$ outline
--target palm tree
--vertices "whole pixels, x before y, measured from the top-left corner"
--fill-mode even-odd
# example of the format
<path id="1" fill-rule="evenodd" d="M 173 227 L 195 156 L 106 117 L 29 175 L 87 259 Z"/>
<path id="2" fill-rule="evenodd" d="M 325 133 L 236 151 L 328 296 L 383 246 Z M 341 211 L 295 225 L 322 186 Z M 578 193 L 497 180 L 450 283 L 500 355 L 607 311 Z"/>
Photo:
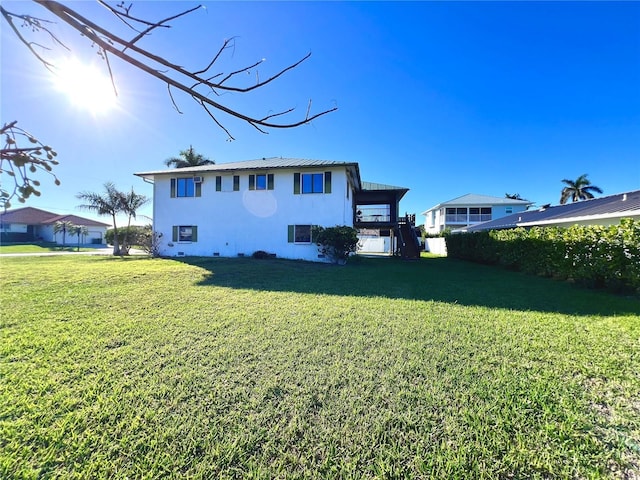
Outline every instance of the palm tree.
<path id="1" fill-rule="evenodd" d="M 173 157 L 165 160 L 165 164 L 169 167 L 173 166 L 176 168 L 182 168 L 216 164 L 215 161 L 209 159 L 198 153 L 190 146 L 188 150 L 179 151 L 179 157 Z"/>
<path id="2" fill-rule="evenodd" d="M 63 239 L 63 246 L 67 245 L 66 244 L 66 236 L 67 232 L 71 233 L 72 228 L 73 230 L 74 224 L 70 221 L 56 221 L 53 228 L 54 235 L 62 231 Z"/>
<path id="3" fill-rule="evenodd" d="M 80 242 L 81 236 L 81 235 L 84 236 L 88 235 L 88 227 L 87 227 L 83 225 L 72 225 L 68 230 L 71 234 L 77 236 L 77 251 L 79 251 L 81 240 Z"/>
<path id="4" fill-rule="evenodd" d="M 136 219 L 137 210 L 149 202 L 149 198 L 143 195 L 136 194 L 132 188 L 129 194 L 123 194 L 123 199 L 122 212 L 128 215 L 128 221 L 127 228 L 125 231 L 125 236 L 123 240 L 123 248 L 128 251 L 129 246 L 128 243 L 128 236 L 130 229 L 132 218 Z"/>
<path id="5" fill-rule="evenodd" d="M 566 204 L 569 199 L 573 202 L 594 198 L 594 196 L 592 192 L 603 193 L 602 189 L 592 184 L 587 178 L 587 174 L 583 174 L 574 181 L 563 178 L 562 182 L 567 185 L 562 190 L 560 200 L 560 204 Z"/>
<path id="6" fill-rule="evenodd" d="M 116 189 L 112 182 L 104 183 L 105 193 L 101 194 L 93 192 L 82 192 L 76 195 L 76 198 L 86 202 L 78 207 L 80 208 L 93 211 L 99 215 L 109 215 L 112 217 L 114 230 L 114 246 L 113 255 L 120 255 L 120 249 L 118 239 L 118 234 L 116 222 L 116 215 L 124 210 L 124 194 Z"/>

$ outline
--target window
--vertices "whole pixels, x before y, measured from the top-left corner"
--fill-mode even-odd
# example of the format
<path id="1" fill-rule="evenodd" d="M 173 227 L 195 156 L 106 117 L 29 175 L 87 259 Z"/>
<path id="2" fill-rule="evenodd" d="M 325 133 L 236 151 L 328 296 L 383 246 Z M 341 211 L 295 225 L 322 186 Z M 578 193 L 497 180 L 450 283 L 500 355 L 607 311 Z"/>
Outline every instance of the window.
<path id="1" fill-rule="evenodd" d="M 196 182 L 192 176 L 187 178 L 171 178 L 171 197 L 197 197 L 201 196 L 201 182 Z"/>
<path id="2" fill-rule="evenodd" d="M 257 174 L 255 175 L 249 175 L 249 190 L 274 190 L 274 174 Z"/>
<path id="3" fill-rule="evenodd" d="M 331 172 L 326 172 L 322 173 L 294 173 L 294 194 L 301 194 L 323 193 L 327 194 L 331 193 L 331 182 L 332 176 Z"/>
<path id="4" fill-rule="evenodd" d="M 288 225 L 288 243 L 304 243 L 308 244 L 311 243 L 311 233 L 312 225 Z"/>
<path id="5" fill-rule="evenodd" d="M 215 188 L 216 192 L 221 192 L 240 191 L 240 176 L 236 175 L 230 176 L 227 175 L 223 176 L 215 176 Z"/>
<path id="6" fill-rule="evenodd" d="M 197 242 L 197 226 L 188 225 L 190 226 L 174 226 L 172 240 L 175 242 Z"/>
<path id="7" fill-rule="evenodd" d="M 356 221 L 361 222 L 391 222 L 391 207 L 389 204 L 367 205 L 362 205 L 358 204 L 356 207 Z"/>
<path id="8" fill-rule="evenodd" d="M 312 174 L 302 174 L 302 194 L 313 193 L 323 193 L 323 174 L 317 173 Z"/>
<path id="9" fill-rule="evenodd" d="M 509 206 L 507 207 L 505 207 L 505 212 L 506 214 L 510 214 L 513 213 L 513 207 Z"/>

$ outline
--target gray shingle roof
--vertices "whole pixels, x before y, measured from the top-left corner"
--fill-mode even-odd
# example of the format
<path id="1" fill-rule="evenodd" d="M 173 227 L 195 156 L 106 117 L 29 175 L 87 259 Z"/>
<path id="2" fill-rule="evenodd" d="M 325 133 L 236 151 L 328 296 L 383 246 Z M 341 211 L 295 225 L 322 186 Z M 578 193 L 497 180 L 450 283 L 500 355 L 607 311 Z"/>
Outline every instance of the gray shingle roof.
<path id="1" fill-rule="evenodd" d="M 526 227 L 540 225 L 550 225 L 571 222 L 587 221 L 591 219 L 635 217 L 640 217 L 640 190 L 639 190 L 562 205 L 552 206 L 535 210 L 521 212 L 490 221 L 468 227 L 466 231 L 477 231 L 514 228 L 521 226 Z"/>

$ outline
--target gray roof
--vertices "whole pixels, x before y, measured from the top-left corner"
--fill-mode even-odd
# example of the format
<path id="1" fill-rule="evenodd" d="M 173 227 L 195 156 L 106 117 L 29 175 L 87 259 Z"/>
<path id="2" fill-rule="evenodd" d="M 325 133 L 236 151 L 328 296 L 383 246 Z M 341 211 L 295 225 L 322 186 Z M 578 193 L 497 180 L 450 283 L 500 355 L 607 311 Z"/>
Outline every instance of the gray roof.
<path id="1" fill-rule="evenodd" d="M 470 232 L 477 231 L 548 225 L 561 224 L 573 222 L 586 222 L 590 220 L 611 218 L 640 217 L 640 190 L 628 192 L 561 205 L 545 207 L 535 210 L 521 212 L 490 221 L 468 227 L 462 230 Z"/>
<path id="2" fill-rule="evenodd" d="M 152 179 L 158 175 L 175 175 L 177 172 L 181 174 L 201 174 L 207 172 L 252 171 L 270 169 L 311 169 L 335 167 L 344 167 L 349 171 L 357 189 L 361 189 L 361 180 L 358 162 L 351 162 L 275 157 L 259 159 L 199 166 L 176 169 L 167 169 L 135 173 L 134 175 L 147 179 Z"/>
<path id="3" fill-rule="evenodd" d="M 189 167 L 177 169 L 167 169 L 136 173 L 135 175 L 143 177 L 151 177 L 156 175 L 173 174 L 177 171 L 181 173 L 197 173 L 242 170 L 276 169 L 283 168 L 303 168 L 334 167 L 338 166 L 359 168 L 357 162 L 348 162 L 304 159 L 275 157 L 265 158 L 252 160 L 206 165 L 195 167 Z"/>
<path id="4" fill-rule="evenodd" d="M 445 202 L 440 203 L 421 213 L 425 215 L 427 212 L 448 206 L 482 206 L 505 205 L 503 206 L 512 205 L 532 205 L 534 202 L 527 200 L 520 200 L 503 197 L 499 197 L 477 194 L 469 193 Z"/>
<path id="5" fill-rule="evenodd" d="M 403 190 L 408 191 L 409 189 L 405 187 L 401 187 L 377 183 L 362 181 L 362 189 L 371 191 L 380 190 Z"/>

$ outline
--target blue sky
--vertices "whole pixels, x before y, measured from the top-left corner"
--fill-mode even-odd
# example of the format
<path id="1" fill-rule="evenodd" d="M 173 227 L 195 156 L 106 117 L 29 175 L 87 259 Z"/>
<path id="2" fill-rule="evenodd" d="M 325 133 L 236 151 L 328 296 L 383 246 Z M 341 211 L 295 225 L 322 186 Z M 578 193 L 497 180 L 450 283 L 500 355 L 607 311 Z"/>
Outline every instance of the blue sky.
<path id="1" fill-rule="evenodd" d="M 419 214 L 433 205 L 467 193 L 501 196 L 514 192 L 539 204 L 558 202 L 563 177 L 574 179 L 584 173 L 608 195 L 640 188 L 640 2 L 204 2 L 205 7 L 174 23 L 171 30 L 157 31 L 140 45 L 190 69 L 206 65 L 225 38 L 236 37 L 235 50 L 219 67 L 227 71 L 266 57 L 259 69 L 262 78 L 312 52 L 310 60 L 256 94 L 222 96 L 229 105 L 256 115 L 291 107 L 302 116 L 310 98 L 316 111 L 337 106 L 339 110 L 296 129 L 271 131 L 267 136 L 222 114 L 219 118 L 237 139 L 232 142 L 187 96 L 175 95 L 183 114 L 176 113 L 163 84 L 114 59 L 112 64 L 119 93 L 118 108 L 100 116 L 75 105 L 53 86 L 51 76 L 1 21 L 1 122 L 15 121 L 57 150 L 61 164 L 54 170 L 63 184 L 58 187 L 42 176 L 42 197 L 28 200 L 27 206 L 93 217 L 77 209 L 79 191 L 100 191 L 105 181 L 151 196 L 152 189 L 132 173 L 163 168 L 163 161 L 190 146 L 219 163 L 275 156 L 359 162 L 363 180 L 411 188 L 401 203 L 402 211 Z M 134 2 L 134 14 L 158 20 L 198 3 L 184 2 Z M 79 36 L 59 24 L 54 27 L 84 62 L 98 61 L 96 53 Z M 74 7 L 83 13 L 114 24 L 104 9 L 90 2 L 75 2 Z M 43 16 L 38 6 L 23 2 L 2 2 L 5 9 Z M 133 36 L 117 25 L 122 36 Z M 150 206 L 140 213 L 150 215 Z"/>

